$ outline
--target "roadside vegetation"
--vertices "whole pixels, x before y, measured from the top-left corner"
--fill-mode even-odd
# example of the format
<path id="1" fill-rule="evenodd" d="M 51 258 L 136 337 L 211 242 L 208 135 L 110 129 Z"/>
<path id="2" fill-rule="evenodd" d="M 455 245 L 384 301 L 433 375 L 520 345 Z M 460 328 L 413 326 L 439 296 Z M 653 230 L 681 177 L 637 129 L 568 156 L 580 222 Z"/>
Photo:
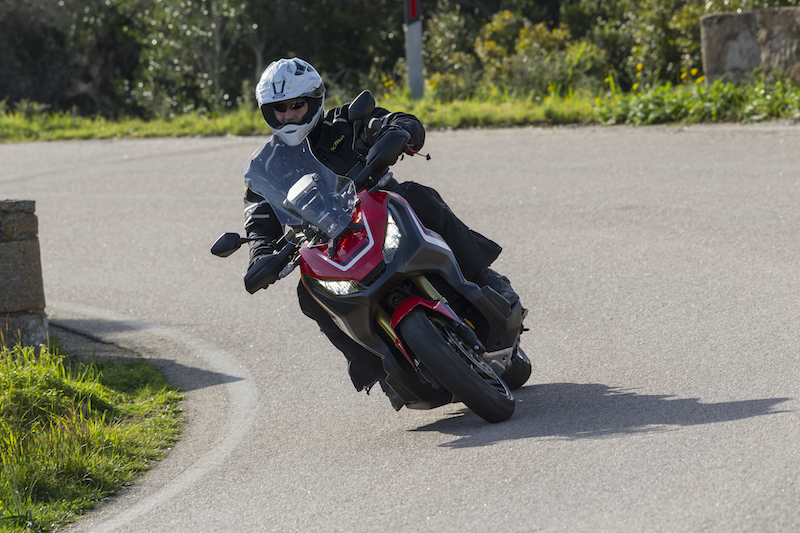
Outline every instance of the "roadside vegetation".
<path id="1" fill-rule="evenodd" d="M 684 84 L 673 85 L 669 82 L 627 92 L 620 90 L 613 76 L 607 76 L 605 91 L 560 94 L 552 89 L 545 97 L 525 97 L 499 93 L 473 99 L 442 101 L 431 95 L 416 101 L 404 90 L 394 91 L 390 94 L 378 94 L 379 104 L 391 109 L 400 109 L 417 115 L 429 129 L 449 129 L 487 127 L 630 124 L 645 125 L 674 123 L 689 124 L 716 122 L 757 122 L 780 119 L 800 121 L 800 88 L 790 80 L 782 79 L 768 81 L 764 78 L 739 85 L 719 81 L 709 84 L 694 79 Z M 220 113 L 190 112 L 173 117 L 147 119 L 131 118 L 112 120 L 97 116 L 85 117 L 54 113 L 22 113 L 11 111 L 0 113 L 0 141 L 7 142 L 91 139 L 234 135 L 240 136 L 267 135 L 268 131 L 258 110 L 248 104 Z"/>
<path id="2" fill-rule="evenodd" d="M 800 5 L 800 0 L 429 0 L 419 2 L 423 18 L 423 50 L 426 85 L 422 101 L 411 101 L 406 87 L 402 3 L 394 0 L 348 0 L 343 2 L 247 0 L 48 0 L 34 3 L 0 0 L 0 142 L 39 140 L 196 135 L 262 135 L 267 131 L 253 104 L 253 88 L 263 68 L 274 58 L 297 55 L 311 62 L 322 74 L 328 90 L 328 107 L 348 101 L 364 88 L 371 89 L 385 107 L 415 112 L 429 128 L 443 128 L 575 124 L 643 124 L 798 119 L 798 85 L 772 71 L 758 71 L 744 84 L 707 83 L 702 68 L 699 19 L 705 14 Z"/>
<path id="3" fill-rule="evenodd" d="M 72 360 L 55 348 L 36 350 L 32 347 L 10 346 L 0 343 L 0 456 L 2 463 L 0 474 L 0 531 L 30 532 L 49 531 L 66 523 L 104 498 L 118 491 L 165 454 L 178 438 L 182 424 L 178 403 L 182 397 L 180 392 L 168 385 L 152 365 L 142 361 L 113 360 L 88 363 Z"/>

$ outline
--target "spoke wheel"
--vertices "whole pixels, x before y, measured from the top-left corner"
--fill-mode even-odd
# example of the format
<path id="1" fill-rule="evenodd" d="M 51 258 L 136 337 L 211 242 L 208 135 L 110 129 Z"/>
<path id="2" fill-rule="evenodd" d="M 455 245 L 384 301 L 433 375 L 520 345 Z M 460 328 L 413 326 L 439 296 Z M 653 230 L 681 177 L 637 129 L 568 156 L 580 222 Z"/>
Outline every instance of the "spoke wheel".
<path id="1" fill-rule="evenodd" d="M 457 336 L 454 330 L 442 319 L 429 317 L 422 309 L 416 309 L 403 319 L 398 329 L 404 343 L 444 387 L 471 410 L 487 421 L 495 423 L 507 420 L 513 414 L 515 402 L 510 389 L 483 358 L 477 354 Z"/>

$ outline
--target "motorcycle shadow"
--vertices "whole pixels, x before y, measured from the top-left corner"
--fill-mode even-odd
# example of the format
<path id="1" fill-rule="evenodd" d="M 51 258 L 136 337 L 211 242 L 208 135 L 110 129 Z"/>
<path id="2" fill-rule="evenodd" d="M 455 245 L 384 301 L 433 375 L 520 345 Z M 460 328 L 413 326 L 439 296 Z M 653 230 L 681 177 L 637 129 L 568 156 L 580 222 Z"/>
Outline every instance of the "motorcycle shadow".
<path id="1" fill-rule="evenodd" d="M 568 440 L 610 438 L 633 434 L 667 431 L 675 427 L 717 423 L 788 412 L 774 409 L 778 405 L 792 398 L 774 398 L 712 403 L 703 403 L 695 398 L 682 399 L 671 395 L 640 394 L 627 389 L 598 384 L 556 383 L 526 386 L 514 392 L 517 403 L 515 412 L 511 419 L 499 424 L 488 424 L 465 408 L 453 416 L 412 430 L 422 432 L 437 432 L 456 436 L 457 440 L 439 445 L 443 447 L 460 448 L 486 446 L 505 441 L 535 438 L 552 438 Z"/>

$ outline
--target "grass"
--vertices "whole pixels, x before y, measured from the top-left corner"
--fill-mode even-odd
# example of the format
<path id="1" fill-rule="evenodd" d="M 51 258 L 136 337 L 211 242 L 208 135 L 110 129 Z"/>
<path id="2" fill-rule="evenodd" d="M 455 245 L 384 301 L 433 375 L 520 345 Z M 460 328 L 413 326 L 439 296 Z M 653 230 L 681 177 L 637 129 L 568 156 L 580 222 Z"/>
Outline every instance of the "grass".
<path id="1" fill-rule="evenodd" d="M 595 122 L 594 103 L 589 96 L 548 97 L 539 101 L 523 98 L 499 97 L 494 99 L 441 102 L 428 98 L 413 101 L 407 93 L 397 93 L 384 100 L 381 105 L 391 110 L 401 110 L 414 114 L 429 128 L 448 128 L 503 127 L 532 125 L 543 126 L 569 124 L 585 124 Z"/>
<path id="2" fill-rule="evenodd" d="M 34 348 L 2 345 L 0 349 L 0 456 L 2 463 L 0 474 L 0 531 L 48 531 L 64 524 L 132 481 L 135 476 L 151 467 L 154 461 L 162 457 L 179 436 L 182 423 L 178 404 L 183 395 L 168 384 L 152 365 L 142 361 L 97 361 L 90 364 L 70 360 L 56 348 L 44 349 L 37 354 Z"/>
<path id="3" fill-rule="evenodd" d="M 188 113 L 183 115 L 147 120 L 135 118 L 123 118 L 116 121 L 108 120 L 102 117 L 84 117 L 67 114 L 42 114 L 30 116 L 24 116 L 10 112 L 0 113 L 0 142 L 46 141 L 81 139 L 136 138 L 194 136 L 252 135 L 264 132 L 265 128 L 260 111 L 244 108 L 217 116 L 210 116 L 198 113 Z"/>
<path id="4" fill-rule="evenodd" d="M 785 119 L 800 120 L 800 88 L 789 80 L 766 81 L 762 78 L 746 85 L 735 85 L 717 80 L 711 84 L 694 83 L 678 86 L 667 84 L 637 93 L 621 93 L 612 89 L 611 93 L 597 102 L 597 118 L 601 123 L 642 125 L 666 123 L 693 123 L 727 121 L 732 122 L 756 122 L 774 119 Z"/>
<path id="5" fill-rule="evenodd" d="M 609 90 L 599 95 L 585 93 L 560 95 L 552 93 L 543 98 L 517 97 L 500 94 L 477 100 L 443 102 L 427 97 L 417 101 L 410 98 L 408 91 L 396 90 L 381 96 L 379 104 L 391 110 L 402 110 L 415 114 L 429 129 L 446 128 L 503 127 L 530 125 L 545 126 L 575 124 L 629 124 L 634 125 L 730 121 L 753 122 L 774 119 L 800 120 L 800 88 L 789 80 L 766 81 L 762 78 L 745 85 L 736 85 L 719 81 L 709 84 L 692 81 L 678 87 L 667 83 L 636 91 L 619 92 L 610 76 Z M 0 112 L 0 142 L 43 141 L 49 140 L 238 135 L 266 135 L 268 131 L 259 112 L 251 107 L 243 106 L 236 110 L 217 115 L 194 113 L 151 120 L 125 118 L 113 121 L 98 117 L 79 117 L 66 114 L 35 113 L 22 116 L 10 111 Z"/>

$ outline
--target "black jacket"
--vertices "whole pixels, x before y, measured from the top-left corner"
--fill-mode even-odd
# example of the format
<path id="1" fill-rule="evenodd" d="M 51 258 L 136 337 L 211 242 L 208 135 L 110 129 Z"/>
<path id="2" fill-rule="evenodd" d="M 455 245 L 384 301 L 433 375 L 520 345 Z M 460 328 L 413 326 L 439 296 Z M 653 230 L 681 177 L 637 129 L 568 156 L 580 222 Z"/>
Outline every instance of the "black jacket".
<path id="1" fill-rule="evenodd" d="M 348 118 L 349 103 L 341 107 L 325 111 L 316 127 L 307 136 L 314 156 L 339 175 L 345 175 L 358 161 L 358 153 L 365 156 L 383 128 L 402 128 L 410 134 L 409 151 L 417 152 L 422 148 L 425 138 L 425 130 L 421 123 L 415 116 L 405 113 L 390 113 L 385 109 L 376 107 L 365 125 L 353 151 L 353 127 Z M 245 228 L 248 237 L 263 237 L 250 243 L 250 266 L 262 255 L 273 251 L 269 244 L 283 234 L 282 228 L 270 204 L 261 196 L 247 189 L 244 200 Z"/>

